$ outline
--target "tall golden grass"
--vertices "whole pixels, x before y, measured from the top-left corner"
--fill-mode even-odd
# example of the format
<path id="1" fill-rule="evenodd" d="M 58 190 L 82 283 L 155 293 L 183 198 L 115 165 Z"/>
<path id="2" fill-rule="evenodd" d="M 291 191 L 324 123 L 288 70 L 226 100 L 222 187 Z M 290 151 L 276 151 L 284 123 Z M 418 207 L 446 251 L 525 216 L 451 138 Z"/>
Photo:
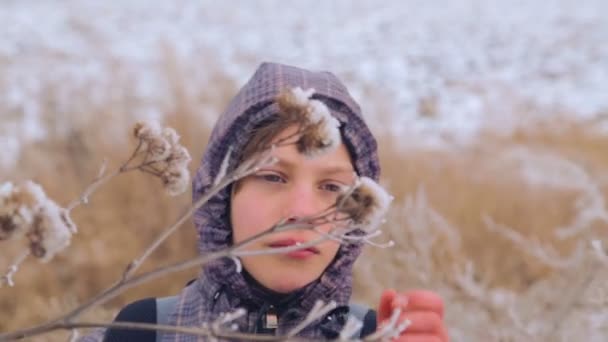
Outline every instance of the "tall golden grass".
<path id="1" fill-rule="evenodd" d="M 492 287 L 524 292 L 556 271 L 519 249 L 511 242 L 486 230 L 481 215 L 486 214 L 530 237 L 534 236 L 556 247 L 565 254 L 572 250 L 572 241 L 558 241 L 553 236 L 554 229 L 571 221 L 576 214 L 574 203 L 579 194 L 573 190 L 533 186 L 525 182 L 513 166 L 497 163 L 501 155 L 516 147 L 523 147 L 539 153 L 551 153 L 583 166 L 590 175 L 599 179 L 608 168 L 608 137 L 595 133 L 592 126 L 563 120 L 557 126 L 542 124 L 507 135 L 484 134 L 478 143 L 465 147 L 442 150 L 408 148 L 407 141 L 396 141 L 386 137 L 379 137 L 384 182 L 396 199 L 386 230 L 387 236 L 399 243 L 392 249 L 382 250 L 368 247 L 356 268 L 356 298 L 371 305 L 375 303 L 382 287 L 407 288 L 432 285 L 454 272 L 454 265 L 470 259 L 476 267 L 476 277 Z M 100 291 L 118 278 L 125 266 L 165 227 L 189 206 L 189 195 L 172 198 L 165 195 L 158 181 L 141 174 L 126 174 L 115 179 L 93 195 L 89 204 L 74 210 L 74 220 L 80 229 L 70 247 L 49 263 L 26 262 L 15 276 L 16 287 L 0 289 L 0 331 L 18 329 L 51 318 Z M 63 120 L 74 120 L 67 131 L 52 133 L 43 141 L 26 145 L 16 167 L 3 177 L 3 181 L 32 179 L 42 184 L 50 196 L 64 204 L 76 198 L 96 174 L 104 157 L 109 159 L 109 168 L 115 167 L 128 156 L 134 142 L 128 139 L 133 120 L 126 95 L 125 101 L 103 108 L 85 108 L 87 113 L 45 113 L 50 129 Z M 173 94 L 172 105 L 166 108 L 166 124 L 177 129 L 193 156 L 192 171 L 197 167 L 211 129 L 197 109 L 203 105 L 219 112 L 236 90 L 236 86 L 217 75 L 213 98 L 201 90 L 200 94 L 188 93 L 180 80 L 188 71 L 179 69 L 179 62 L 168 54 L 166 63 Z M 449 249 L 450 240 L 441 241 L 425 254 L 426 260 L 403 259 L 412 236 L 399 213 L 406 198 L 422 190 L 426 196 L 426 204 L 441 215 L 460 234 L 462 244 L 458 249 Z M 88 316 L 97 320 L 110 320 L 118 308 L 135 299 L 151 296 L 162 296 L 177 293 L 198 271 L 194 269 L 134 289 L 97 309 Z M 196 255 L 195 231 L 190 222 L 153 254 L 144 270 Z M 5 270 L 18 252 L 19 247 L 1 243 L 0 268 Z M 429 282 L 420 281 L 410 273 L 419 266 L 433 264 Z M 35 340 L 64 340 L 65 334 L 59 333 Z M 602 193 L 606 196 L 607 184 L 600 182 Z M 604 223 L 596 223 L 594 229 L 606 228 Z"/>

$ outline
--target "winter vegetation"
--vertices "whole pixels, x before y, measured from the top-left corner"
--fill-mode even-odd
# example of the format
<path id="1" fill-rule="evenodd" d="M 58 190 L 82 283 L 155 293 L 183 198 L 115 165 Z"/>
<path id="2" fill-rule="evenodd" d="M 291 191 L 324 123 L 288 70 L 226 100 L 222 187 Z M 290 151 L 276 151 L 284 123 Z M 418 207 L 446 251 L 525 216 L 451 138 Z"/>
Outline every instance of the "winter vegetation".
<path id="1" fill-rule="evenodd" d="M 230 257 L 237 265 L 237 270 L 242 270 L 240 257 L 291 252 L 318 244 L 326 240 L 334 240 L 344 244 L 364 242 L 378 247 L 382 245 L 372 241 L 380 232 L 379 228 L 388 210 L 392 197 L 372 179 L 359 176 L 352 185 L 342 188 L 334 203 L 320 212 L 293 220 L 283 220 L 263 231 L 227 248 L 152 270 L 146 273 L 136 274 L 137 270 L 155 250 L 204 204 L 223 188 L 279 161 L 271 152 L 280 146 L 295 145 L 298 151 L 310 159 L 336 149 L 341 142 L 339 124 L 324 104 L 318 100 L 310 99 L 315 89 L 304 90 L 298 87 L 284 92 L 277 98 L 281 114 L 298 129 L 268 146 L 256 146 L 257 151 L 228 174 L 227 167 L 232 152 L 229 147 L 213 186 L 194 202 L 191 208 L 158 236 L 140 256 L 128 264 L 117 282 L 67 313 L 40 325 L 0 335 L 0 340 L 8 341 L 31 337 L 36 339 L 39 335 L 56 330 L 70 330 L 74 339 L 78 336 L 78 328 L 107 327 L 108 322 L 83 322 L 78 318 L 82 313 L 115 297 L 129 288 L 181 270 L 200 266 L 219 258 Z M 183 193 L 190 181 L 188 165 L 191 159 L 187 150 L 179 144 L 179 136 L 174 129 L 152 123 L 138 122 L 132 131 L 138 142 L 133 153 L 115 172 L 105 177 L 105 164 L 95 180 L 85 190 L 81 198 L 64 209 L 48 198 L 38 184 L 28 181 L 22 186 L 14 186 L 11 182 L 3 183 L 0 199 L 0 238 L 4 244 L 22 245 L 24 250 L 2 278 L 2 285 L 16 286 L 12 278 L 28 254 L 46 262 L 70 245 L 70 236 L 77 232 L 70 216 L 71 209 L 87 202 L 94 191 L 110 179 L 123 173 L 136 170 L 160 178 L 168 194 L 174 196 Z M 250 340 L 251 336 L 230 329 L 229 324 L 246 313 L 243 309 L 235 309 L 200 329 L 183 327 L 175 328 L 145 324 L 135 327 L 168 331 L 187 331 L 204 336 Z M 247 248 L 261 238 L 273 233 L 304 229 L 318 232 L 318 238 L 308 242 L 282 247 L 251 250 Z M 408 325 L 408 321 L 399 320 L 401 310 L 396 309 L 390 323 L 364 339 L 368 341 L 383 341 L 399 335 Z M 306 318 L 285 336 L 286 340 L 297 335 L 304 328 L 336 307 L 336 302 L 317 302 Z M 340 339 L 349 340 L 363 324 L 352 317 L 341 333 Z M 321 226 L 328 224 L 333 228 L 326 232 Z M 268 340 L 276 340 L 275 336 L 268 336 Z M 116 323 L 124 327 L 130 324 Z"/>
<path id="2" fill-rule="evenodd" d="M 8 332 L 36 324 L 71 311 L 122 277 L 125 266 L 134 260 L 189 208 L 189 195 L 183 195 L 186 174 L 193 173 L 217 114 L 262 59 L 332 70 L 348 83 L 379 138 L 383 169 L 383 185 L 394 197 L 382 237 L 395 242 L 391 249 L 368 247 L 356 266 L 356 300 L 374 306 L 382 288 L 430 288 L 445 296 L 449 331 L 452 341 L 604 341 L 608 335 L 608 296 L 606 262 L 608 139 L 606 132 L 608 62 L 608 22 L 601 17 L 608 5 L 601 0 L 559 0 L 512 3 L 468 0 L 441 4 L 437 1 L 386 1 L 381 5 L 368 1 L 300 2 L 287 6 L 276 1 L 244 2 L 173 1 L 154 5 L 134 0 L 118 5 L 110 3 L 7 1 L 0 10 L 4 24 L 0 46 L 0 184 L 0 196 L 5 202 L 9 193 L 40 204 L 20 211 L 16 229 L 40 216 L 63 227 L 51 246 L 44 245 L 44 224 L 30 232 L 18 229 L 0 233 L 0 273 L 9 275 L 0 291 L 0 331 Z M 88 322 L 108 322 L 122 305 L 143 297 L 175 294 L 197 273 L 195 268 L 133 288 L 83 314 Z M 133 147 L 132 125 L 143 119 L 152 119 L 174 128 L 194 162 L 165 174 L 177 141 L 171 131 L 149 128 L 156 140 L 148 140 L 148 149 L 125 168 Z M 148 255 L 141 272 L 197 255 L 189 221 Z M 68 332 L 37 336 L 36 341 L 66 341 Z M 7 242 L 9 234 L 27 245 Z M 151 137 L 139 128 L 137 140 Z M 312 8 L 318 9 L 314 15 L 301 15 Z M 112 173 L 133 168 L 142 172 Z"/>

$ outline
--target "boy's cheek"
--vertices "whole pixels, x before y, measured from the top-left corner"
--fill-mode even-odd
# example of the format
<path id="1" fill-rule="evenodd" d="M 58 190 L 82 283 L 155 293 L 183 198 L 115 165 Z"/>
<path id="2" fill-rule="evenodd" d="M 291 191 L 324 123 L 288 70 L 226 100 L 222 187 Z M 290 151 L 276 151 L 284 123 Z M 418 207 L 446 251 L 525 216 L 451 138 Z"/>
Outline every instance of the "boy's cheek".
<path id="1" fill-rule="evenodd" d="M 233 242 L 237 243 L 266 230 L 279 220 L 273 220 L 270 213 L 268 213 L 264 210 L 263 205 L 258 206 L 246 208 L 234 208 L 231 217 L 233 236 Z"/>

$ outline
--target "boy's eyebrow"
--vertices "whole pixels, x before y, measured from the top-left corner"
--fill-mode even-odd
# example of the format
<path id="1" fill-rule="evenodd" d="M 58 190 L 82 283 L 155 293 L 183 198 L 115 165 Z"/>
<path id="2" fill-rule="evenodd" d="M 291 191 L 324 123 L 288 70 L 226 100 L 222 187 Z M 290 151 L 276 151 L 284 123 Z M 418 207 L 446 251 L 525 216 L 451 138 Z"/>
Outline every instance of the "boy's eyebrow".
<path id="1" fill-rule="evenodd" d="M 325 168 L 323 169 L 323 173 L 330 174 L 335 174 L 346 173 L 350 175 L 354 174 L 354 169 L 351 167 L 337 166 L 333 166 L 335 167 L 331 167 Z"/>
<path id="2" fill-rule="evenodd" d="M 322 172 L 325 174 L 334 174 L 345 173 L 352 174 L 355 172 L 352 165 L 342 165 L 331 165 L 327 167 L 323 167 Z M 279 159 L 275 165 L 281 168 L 291 169 L 295 167 L 293 163 L 287 160 L 283 159 Z"/>

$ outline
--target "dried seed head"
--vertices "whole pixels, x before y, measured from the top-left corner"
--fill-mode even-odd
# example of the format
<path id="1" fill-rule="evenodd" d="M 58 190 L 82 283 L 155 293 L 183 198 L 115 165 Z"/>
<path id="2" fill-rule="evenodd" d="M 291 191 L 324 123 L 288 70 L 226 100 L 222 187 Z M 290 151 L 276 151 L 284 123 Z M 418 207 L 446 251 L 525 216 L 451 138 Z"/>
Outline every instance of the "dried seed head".
<path id="1" fill-rule="evenodd" d="M 180 137 L 174 129 L 170 127 L 165 127 L 162 134 L 165 139 L 169 142 L 171 146 L 175 146 L 179 144 Z"/>
<path id="2" fill-rule="evenodd" d="M 10 238 L 16 230 L 17 230 L 18 226 L 16 222 L 14 222 L 12 217 L 8 215 L 1 215 L 0 218 L 0 240 L 6 240 Z"/>
<path id="3" fill-rule="evenodd" d="M 156 123 L 138 122 L 134 128 L 134 136 L 141 140 L 140 151 L 144 156 L 144 161 L 140 167 L 145 171 L 149 171 L 160 178 L 168 193 L 174 196 L 183 193 L 186 189 L 190 180 L 190 174 L 188 170 L 188 165 L 191 160 L 190 154 L 186 148 L 179 144 L 180 137 L 174 129 L 169 127 L 162 128 Z"/>
<path id="4" fill-rule="evenodd" d="M 176 196 L 186 191 L 188 187 L 190 179 L 190 175 L 188 170 L 184 168 L 178 168 L 174 169 L 169 169 L 162 174 L 161 179 L 166 190 L 168 194 L 172 196 Z"/>
<path id="5" fill-rule="evenodd" d="M 45 262 L 51 260 L 55 254 L 63 250 L 70 244 L 72 233 L 72 227 L 68 226 L 63 218 L 63 209 L 58 206 L 52 201 L 47 201 L 40 209 L 35 218 L 34 223 L 27 234 L 31 254 Z"/>
<path id="6" fill-rule="evenodd" d="M 49 260 L 57 253 L 69 245 L 72 234 L 76 229 L 67 212 L 47 197 L 40 185 L 28 181 L 18 187 L 4 185 L 0 186 L 0 240 L 19 238 L 25 235 L 28 240 L 31 254 L 45 261 Z"/>
<path id="7" fill-rule="evenodd" d="M 190 163 L 192 159 L 187 149 L 181 145 L 173 146 L 170 156 L 167 159 L 170 168 L 187 168 L 188 164 Z"/>
<path id="8" fill-rule="evenodd" d="M 378 184 L 368 177 L 360 177 L 354 187 L 343 192 L 337 199 L 336 203 L 338 212 L 346 215 L 352 222 L 366 232 L 371 232 L 375 230 L 380 226 L 393 198 Z"/>
<path id="9" fill-rule="evenodd" d="M 12 182 L 7 182 L 0 184 L 0 204 L 2 204 L 4 200 L 4 198 L 6 198 L 13 193 L 14 189 L 14 184 L 13 186 Z"/>
<path id="10" fill-rule="evenodd" d="M 180 137 L 174 129 L 169 127 L 161 128 L 158 123 L 138 122 L 134 128 L 134 136 L 142 141 L 141 151 L 145 156 L 145 161 L 155 163 L 161 166 L 174 168 L 178 165 L 185 166 L 192 160 L 186 148 L 179 144 Z"/>
<path id="11" fill-rule="evenodd" d="M 314 92 L 314 89 L 303 90 L 299 87 L 280 93 L 277 99 L 281 114 L 287 116 L 287 119 L 299 125 L 301 133 L 296 145 L 299 152 L 311 158 L 317 156 L 327 153 L 339 146 L 341 139 L 339 128 L 341 123 L 332 116 L 327 106 L 321 101 L 311 98 Z"/>
<path id="12" fill-rule="evenodd" d="M 296 144 L 298 151 L 304 155 L 311 158 L 327 153 L 338 147 L 341 141 L 341 136 L 339 130 L 339 121 L 332 117 L 324 118 L 322 120 L 315 124 L 310 125 L 301 135 Z"/>
<path id="13" fill-rule="evenodd" d="M 162 161 L 168 158 L 172 151 L 172 147 L 170 143 L 162 137 L 158 136 L 153 136 L 146 140 L 148 153 L 147 162 L 153 162 Z"/>
<path id="14" fill-rule="evenodd" d="M 305 92 L 300 86 L 283 92 L 278 95 L 276 100 L 280 110 L 280 114 L 284 116 L 289 120 L 295 122 L 304 122 L 308 120 L 308 110 L 309 100 L 314 92 L 314 88 L 307 89 Z"/>
<path id="15" fill-rule="evenodd" d="M 151 137 L 156 136 L 161 136 L 161 129 L 158 123 L 153 121 L 141 121 L 136 123 L 133 129 L 133 133 L 135 138 L 145 140 Z"/>
<path id="16" fill-rule="evenodd" d="M 23 236 L 27 231 L 33 222 L 35 213 L 46 199 L 44 192 L 40 186 L 30 181 L 28 181 L 18 187 L 13 186 L 12 183 L 4 183 L 0 188 L 0 240 L 6 240 Z"/>

